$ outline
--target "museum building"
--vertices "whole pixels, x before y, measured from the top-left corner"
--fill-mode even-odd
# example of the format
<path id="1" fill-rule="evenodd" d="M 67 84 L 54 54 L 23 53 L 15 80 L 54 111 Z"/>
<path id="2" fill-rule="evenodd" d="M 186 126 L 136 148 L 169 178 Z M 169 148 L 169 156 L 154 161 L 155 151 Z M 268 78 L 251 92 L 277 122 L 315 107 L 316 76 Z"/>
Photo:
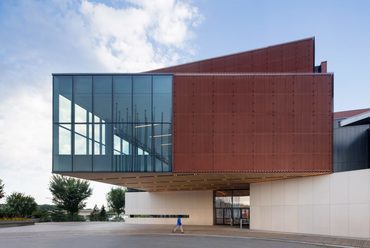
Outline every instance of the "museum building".
<path id="1" fill-rule="evenodd" d="M 242 220 L 250 229 L 362 237 L 370 237 L 370 200 L 369 139 L 370 109 L 333 113 L 333 87 L 334 75 L 327 72 L 327 62 L 322 62 L 315 67 L 315 38 L 301 40 L 254 50 L 141 73 L 109 74 L 62 73 L 53 75 L 53 173 L 129 187 L 130 192 L 126 194 L 126 211 L 129 223 L 174 223 L 177 216 L 182 214 L 184 224 L 205 225 L 239 225 Z"/>

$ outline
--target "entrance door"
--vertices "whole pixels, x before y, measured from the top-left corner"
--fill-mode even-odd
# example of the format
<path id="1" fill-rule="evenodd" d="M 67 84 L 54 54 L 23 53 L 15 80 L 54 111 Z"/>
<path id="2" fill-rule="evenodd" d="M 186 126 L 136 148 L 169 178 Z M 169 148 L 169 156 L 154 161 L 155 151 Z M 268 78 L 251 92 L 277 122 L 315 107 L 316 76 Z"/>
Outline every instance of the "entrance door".
<path id="1" fill-rule="evenodd" d="M 243 224 L 249 223 L 249 190 L 221 190 L 219 191 L 215 191 L 214 196 L 214 205 L 215 219 L 214 223 L 217 225 L 240 225 L 240 220 L 243 219 Z"/>

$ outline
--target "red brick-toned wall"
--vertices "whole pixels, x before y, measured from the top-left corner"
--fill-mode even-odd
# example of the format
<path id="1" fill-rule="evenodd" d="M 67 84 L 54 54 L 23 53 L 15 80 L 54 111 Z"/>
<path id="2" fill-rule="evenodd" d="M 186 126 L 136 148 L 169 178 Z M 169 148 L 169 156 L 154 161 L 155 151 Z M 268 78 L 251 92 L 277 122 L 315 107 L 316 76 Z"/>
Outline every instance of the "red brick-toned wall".
<path id="1" fill-rule="evenodd" d="M 245 74 L 241 75 L 233 74 L 202 74 L 175 74 L 173 88 L 174 162 L 173 172 L 327 172 L 332 171 L 332 130 L 333 78 L 332 74 Z"/>
<path id="2" fill-rule="evenodd" d="M 176 66 L 169 67 L 151 71 L 152 72 L 180 73 L 189 72 L 193 73 L 210 72 L 314 72 L 314 38 L 304 39 L 305 40 L 296 41 L 245 52 L 209 59 L 190 63 Z"/>

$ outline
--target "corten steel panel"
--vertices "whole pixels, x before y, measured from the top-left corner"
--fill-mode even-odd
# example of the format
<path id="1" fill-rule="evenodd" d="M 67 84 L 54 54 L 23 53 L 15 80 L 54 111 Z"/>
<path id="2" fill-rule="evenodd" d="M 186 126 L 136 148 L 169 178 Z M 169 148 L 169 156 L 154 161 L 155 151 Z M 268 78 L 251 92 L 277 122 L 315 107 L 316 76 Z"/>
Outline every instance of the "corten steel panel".
<path id="1" fill-rule="evenodd" d="M 332 172 L 332 84 L 333 76 L 329 74 L 309 74 L 205 74 L 201 75 L 193 74 L 174 74 L 174 103 L 173 123 L 174 127 L 173 168 L 174 173 L 216 172 Z"/>
<path id="2" fill-rule="evenodd" d="M 320 63 L 321 72 L 323 73 L 327 73 L 327 61 L 324 61 Z"/>
<path id="3" fill-rule="evenodd" d="M 240 53 L 213 58 L 175 66 L 154 70 L 149 72 L 181 73 L 188 72 L 197 73 L 206 72 L 210 73 L 219 72 L 314 72 L 314 37 L 302 40 L 296 41 Z"/>

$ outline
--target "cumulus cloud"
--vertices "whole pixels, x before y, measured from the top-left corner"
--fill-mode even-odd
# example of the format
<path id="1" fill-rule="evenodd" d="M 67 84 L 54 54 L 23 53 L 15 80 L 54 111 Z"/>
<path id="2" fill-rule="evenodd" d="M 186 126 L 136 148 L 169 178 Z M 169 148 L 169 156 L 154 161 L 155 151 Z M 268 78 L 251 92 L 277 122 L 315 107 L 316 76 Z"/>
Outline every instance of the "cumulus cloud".
<path id="1" fill-rule="evenodd" d="M 0 176 L 6 184 L 7 193 L 18 191 L 33 195 L 39 203 L 50 203 L 50 195 L 47 188 L 51 169 L 51 135 L 52 131 L 51 114 L 51 72 L 136 72 L 148 70 L 175 63 L 183 62 L 191 57 L 194 50 L 191 44 L 195 28 L 201 20 L 198 9 L 189 2 L 182 0 L 137 0 L 119 1 L 120 4 L 97 3 L 85 0 L 79 1 L 39 1 L 0 1 Z M 95 193 L 88 206 L 105 203 L 104 194 L 111 186 L 104 186 L 98 183 L 92 183 Z"/>
<path id="2" fill-rule="evenodd" d="M 139 0 L 131 1 L 132 6 L 127 8 L 118 9 L 102 4 L 95 4 L 88 1 L 83 1 L 80 10 L 84 17 L 85 22 L 90 29 L 90 33 L 96 45 L 95 53 L 108 69 L 123 71 L 140 71 L 145 69 L 158 67 L 175 62 L 180 58 L 180 52 L 184 52 L 188 46 L 187 42 L 190 40 L 193 35 L 191 29 L 198 24 L 200 17 L 197 9 L 185 2 L 170 0 L 144 1 Z"/>

